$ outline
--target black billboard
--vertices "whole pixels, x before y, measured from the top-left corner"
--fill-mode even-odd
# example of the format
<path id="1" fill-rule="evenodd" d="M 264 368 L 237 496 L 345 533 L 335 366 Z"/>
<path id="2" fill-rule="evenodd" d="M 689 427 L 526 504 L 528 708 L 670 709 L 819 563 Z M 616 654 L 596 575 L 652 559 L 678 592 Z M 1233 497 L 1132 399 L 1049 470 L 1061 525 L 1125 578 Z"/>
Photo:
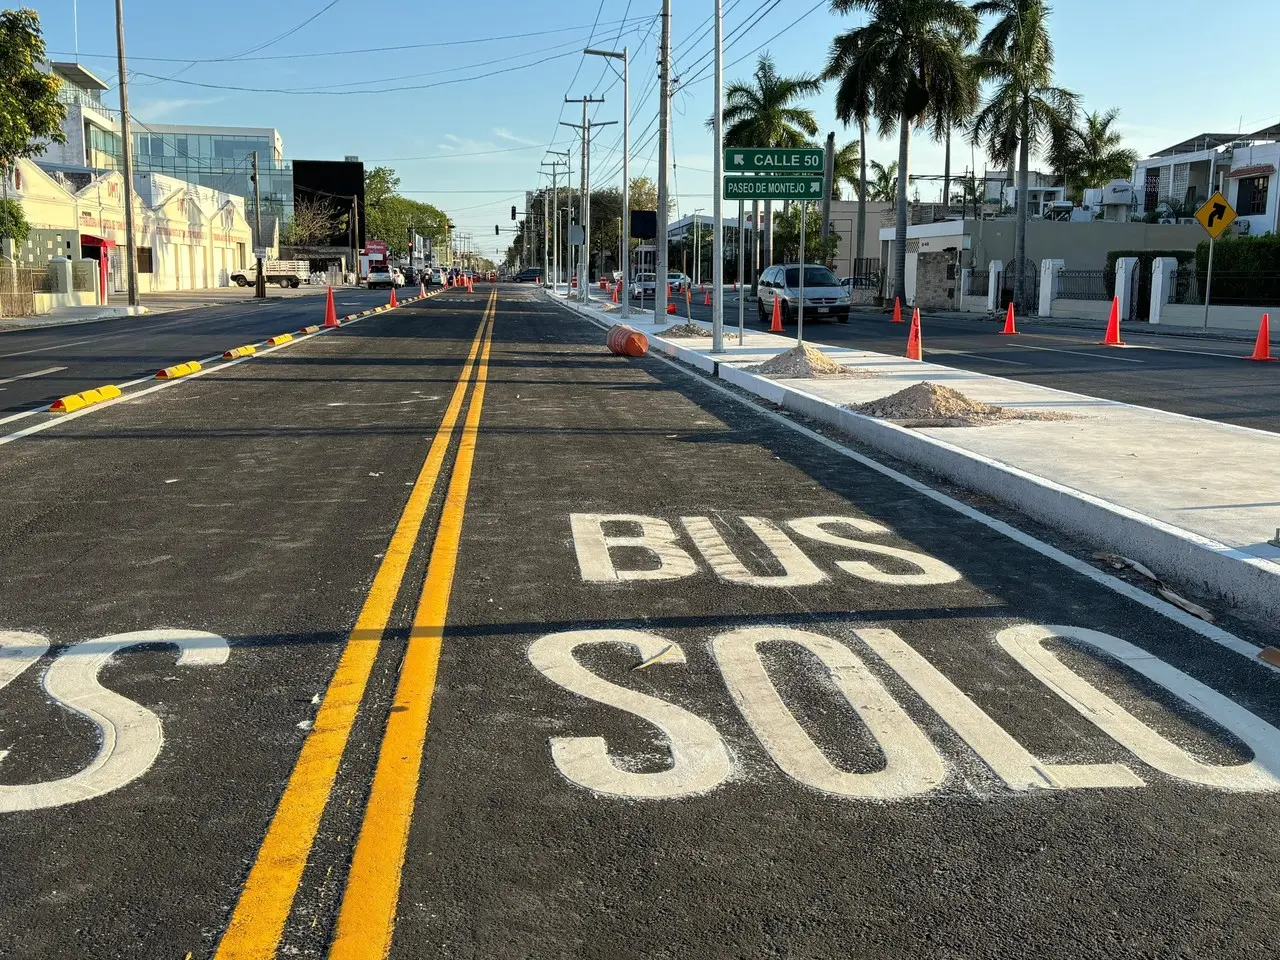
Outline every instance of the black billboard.
<path id="1" fill-rule="evenodd" d="M 358 217 L 359 236 L 356 244 L 363 249 L 365 240 L 364 165 L 359 161 L 293 160 L 294 203 L 304 200 L 311 202 L 328 201 L 336 213 L 341 229 L 326 243 L 316 244 L 322 246 L 349 247 L 352 243 L 347 225 L 354 196 Z"/>

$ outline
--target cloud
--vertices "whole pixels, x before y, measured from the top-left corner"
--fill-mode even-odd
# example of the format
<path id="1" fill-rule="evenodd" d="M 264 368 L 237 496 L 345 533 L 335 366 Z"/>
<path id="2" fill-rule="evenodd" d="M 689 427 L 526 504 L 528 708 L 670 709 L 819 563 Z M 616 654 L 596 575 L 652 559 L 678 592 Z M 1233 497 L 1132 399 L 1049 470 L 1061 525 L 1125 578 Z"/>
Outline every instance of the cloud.
<path id="1" fill-rule="evenodd" d="M 538 141 L 531 140 L 517 135 L 503 128 L 495 127 L 491 132 L 496 136 L 502 139 L 516 144 L 533 146 L 538 145 Z"/>
<path id="2" fill-rule="evenodd" d="M 225 98 L 220 97 L 212 98 L 184 98 L 162 99 L 146 102 L 137 106 L 137 114 L 145 120 L 160 120 L 191 107 L 221 102 Z"/>

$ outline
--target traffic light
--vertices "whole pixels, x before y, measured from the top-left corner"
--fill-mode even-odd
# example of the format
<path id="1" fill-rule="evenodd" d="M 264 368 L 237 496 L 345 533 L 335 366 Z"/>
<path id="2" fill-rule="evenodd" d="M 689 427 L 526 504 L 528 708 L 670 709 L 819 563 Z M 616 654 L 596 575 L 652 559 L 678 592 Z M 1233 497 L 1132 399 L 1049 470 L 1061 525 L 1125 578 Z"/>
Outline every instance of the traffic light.
<path id="1" fill-rule="evenodd" d="M 500 229 L 498 225 L 495 225 L 495 235 L 500 235 Z"/>
<path id="2" fill-rule="evenodd" d="M 517 219 L 517 207 L 514 205 L 512 205 L 511 210 L 511 220 L 514 221 Z"/>

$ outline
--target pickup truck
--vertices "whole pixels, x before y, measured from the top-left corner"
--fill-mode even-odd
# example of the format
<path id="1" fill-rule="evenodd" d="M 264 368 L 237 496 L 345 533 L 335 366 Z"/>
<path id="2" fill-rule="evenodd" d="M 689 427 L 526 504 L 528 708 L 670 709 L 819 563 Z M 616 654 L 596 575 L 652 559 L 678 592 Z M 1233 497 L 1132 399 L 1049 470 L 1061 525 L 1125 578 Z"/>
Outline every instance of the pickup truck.
<path id="1" fill-rule="evenodd" d="M 274 283 L 283 288 L 296 288 L 302 283 L 309 282 L 310 274 L 310 265 L 308 261 L 265 260 L 263 273 L 267 283 Z M 256 266 L 245 270 L 233 272 L 230 279 L 242 287 L 256 284 Z"/>

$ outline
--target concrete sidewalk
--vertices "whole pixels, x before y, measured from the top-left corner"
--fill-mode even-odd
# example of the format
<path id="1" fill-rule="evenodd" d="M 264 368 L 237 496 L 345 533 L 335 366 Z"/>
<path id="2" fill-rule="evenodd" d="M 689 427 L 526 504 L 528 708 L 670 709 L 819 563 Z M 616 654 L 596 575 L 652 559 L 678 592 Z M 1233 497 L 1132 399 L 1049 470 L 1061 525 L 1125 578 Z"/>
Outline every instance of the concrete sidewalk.
<path id="1" fill-rule="evenodd" d="M 1269 542 L 1280 528 L 1280 436 L 929 363 L 848 348 L 817 345 L 830 357 L 864 375 L 856 379 L 769 380 L 742 370 L 794 346 L 795 338 L 748 330 L 743 344 L 726 328 L 725 351 L 713 355 L 709 338 L 665 340 L 656 334 L 670 325 L 633 319 L 631 325 L 650 336 L 653 348 L 691 363 L 760 396 L 826 422 L 856 438 L 989 495 L 1098 546 L 1142 561 L 1163 577 L 1240 604 L 1256 615 L 1280 617 L 1280 548 Z M 843 406 L 875 400 L 925 380 L 955 388 L 975 400 L 1021 410 L 1060 412 L 1073 418 L 1061 421 L 1009 421 L 981 427 L 908 429 L 852 413 Z M 587 311 L 611 323 L 618 313 L 593 307 Z"/>

